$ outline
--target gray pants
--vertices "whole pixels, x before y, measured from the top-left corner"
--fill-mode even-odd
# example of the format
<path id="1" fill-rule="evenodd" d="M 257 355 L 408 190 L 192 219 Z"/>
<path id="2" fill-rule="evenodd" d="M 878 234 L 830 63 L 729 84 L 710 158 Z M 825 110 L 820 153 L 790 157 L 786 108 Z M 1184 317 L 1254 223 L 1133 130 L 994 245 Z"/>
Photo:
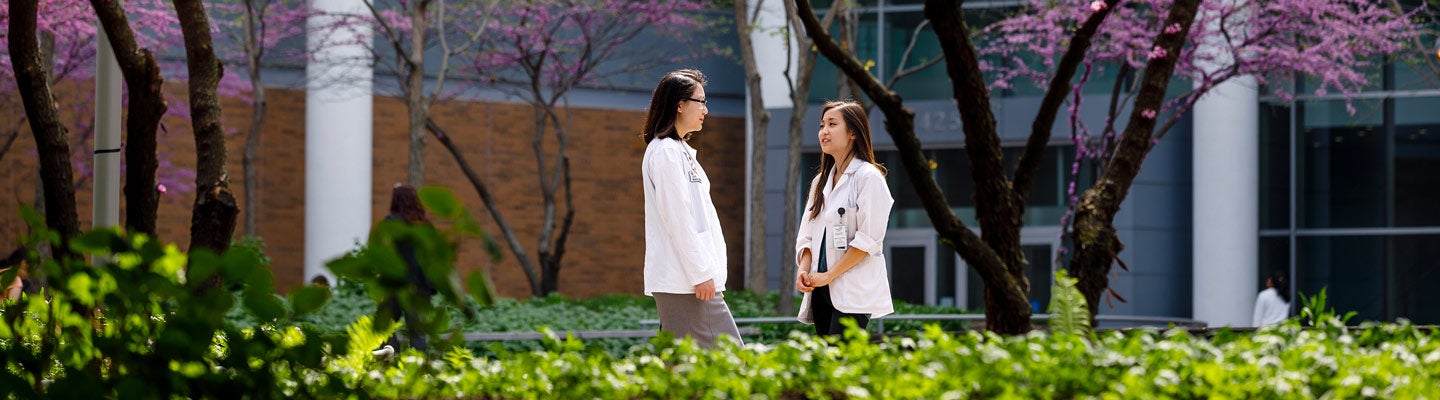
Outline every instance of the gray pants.
<path id="1" fill-rule="evenodd" d="M 658 310 L 661 330 L 674 333 L 677 339 L 688 335 L 702 347 L 712 349 L 716 347 L 717 338 L 723 334 L 738 343 L 743 344 L 733 317 L 723 298 L 722 292 L 718 292 L 713 299 L 707 302 L 697 299 L 694 294 L 674 294 L 657 292 L 653 294 Z"/>

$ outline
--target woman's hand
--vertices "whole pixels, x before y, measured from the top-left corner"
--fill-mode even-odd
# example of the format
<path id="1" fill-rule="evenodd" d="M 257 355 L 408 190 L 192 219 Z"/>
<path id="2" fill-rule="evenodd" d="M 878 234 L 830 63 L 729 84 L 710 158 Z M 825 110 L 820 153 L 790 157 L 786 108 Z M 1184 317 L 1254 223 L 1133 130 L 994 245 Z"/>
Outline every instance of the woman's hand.
<path id="1" fill-rule="evenodd" d="M 711 301 L 715 296 L 716 290 L 713 279 L 711 279 L 694 286 L 696 298 L 702 301 Z"/>
<path id="2" fill-rule="evenodd" d="M 806 283 L 808 273 L 802 272 L 796 277 L 795 286 L 797 290 L 803 293 L 809 293 L 815 289 Z"/>
<path id="3" fill-rule="evenodd" d="M 810 287 L 815 288 L 826 286 L 834 280 L 836 276 L 830 271 L 818 273 L 807 274 L 807 283 Z"/>

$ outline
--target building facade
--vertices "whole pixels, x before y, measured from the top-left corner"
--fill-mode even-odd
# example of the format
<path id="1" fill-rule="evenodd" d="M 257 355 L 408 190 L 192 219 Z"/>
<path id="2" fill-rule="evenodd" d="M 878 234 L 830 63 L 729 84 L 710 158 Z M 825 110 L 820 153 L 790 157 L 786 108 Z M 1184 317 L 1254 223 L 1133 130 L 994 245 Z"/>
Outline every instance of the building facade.
<path id="1" fill-rule="evenodd" d="M 1376 71 L 1374 85 L 1354 101 L 1360 112 L 1349 116 L 1341 96 L 1301 96 L 1291 101 L 1262 96 L 1253 81 L 1222 86 L 1203 99 L 1151 152 L 1114 222 L 1125 249 L 1119 256 L 1131 270 L 1117 272 L 1110 285 L 1129 301 L 1101 304 L 1100 313 L 1201 319 L 1215 325 L 1248 326 L 1255 296 L 1272 268 L 1289 272 L 1295 292 L 1312 294 L 1325 287 L 1336 309 L 1357 311 L 1360 319 L 1389 320 L 1402 317 L 1425 323 L 1440 323 L 1440 312 L 1423 305 L 1440 300 L 1427 289 L 1440 287 L 1440 213 L 1429 206 L 1439 194 L 1440 130 L 1440 77 L 1419 66 L 1391 63 Z M 872 112 L 871 124 L 878 160 L 891 168 L 890 188 L 896 200 L 884 249 L 890 263 L 892 292 L 898 300 L 983 310 L 983 284 L 952 249 L 939 241 L 907 180 L 879 112 Z M 789 115 L 804 112 L 802 186 L 807 186 L 819 161 L 815 130 L 820 102 L 840 96 L 837 71 L 821 56 L 807 104 L 791 106 L 787 84 L 777 79 L 765 81 L 762 95 L 772 115 L 766 149 L 767 256 L 771 286 L 779 286 L 780 263 L 792 262 L 792 244 L 783 244 L 783 198 L 787 190 L 804 191 L 804 187 L 786 187 L 784 166 Z M 901 79 L 894 88 L 916 112 L 916 132 L 935 166 L 934 175 L 958 215 L 976 227 L 961 123 L 943 67 L 934 67 Z M 1070 169 L 1076 155 L 1063 117 L 1056 124 L 1027 208 L 1021 238 L 1029 261 L 1032 305 L 1042 313 L 1063 248 L 1061 219 L 1067 208 L 1067 184 L 1094 178 Z M 915 28 L 924 19 L 921 1 L 874 0 L 858 2 L 855 43 L 859 59 L 876 61 L 873 70 L 884 82 L 900 69 L 942 54 L 933 36 L 922 35 L 905 66 L 898 65 Z M 1043 91 L 1032 86 L 1020 85 L 990 94 L 1003 147 L 1011 167 L 1024 143 Z M 1018 0 L 966 3 L 967 22 L 976 27 L 1019 10 Z M 1115 77 L 1112 67 L 1093 76 L 1081 95 L 1085 104 L 1107 104 Z M 777 35 L 755 34 L 760 53 L 784 58 L 787 46 Z M 1080 121 L 1092 127 L 1104 125 L 1103 107 L 1082 107 Z M 762 77 L 779 77 L 783 65 L 762 62 Z M 783 16 L 778 6 L 760 11 L 763 16 Z"/>

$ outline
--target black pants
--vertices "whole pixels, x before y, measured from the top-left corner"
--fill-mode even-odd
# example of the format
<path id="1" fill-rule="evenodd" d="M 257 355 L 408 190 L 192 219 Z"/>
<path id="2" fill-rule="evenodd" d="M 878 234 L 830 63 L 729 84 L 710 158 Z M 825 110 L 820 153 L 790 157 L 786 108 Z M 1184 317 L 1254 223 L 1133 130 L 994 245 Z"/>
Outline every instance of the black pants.
<path id="1" fill-rule="evenodd" d="M 428 341 L 426 335 L 418 330 L 419 319 L 417 314 L 412 310 L 403 308 L 397 298 L 391 297 L 382 304 L 383 307 L 389 310 L 393 321 L 401 321 L 403 317 L 405 325 L 401 329 L 408 340 L 410 347 L 423 352 L 427 350 Z M 398 351 L 400 350 L 400 341 L 401 331 L 396 331 L 392 335 L 386 342 Z"/>
<path id="2" fill-rule="evenodd" d="M 840 321 L 845 318 L 854 320 L 858 328 L 864 329 L 868 326 L 869 314 L 852 314 L 840 312 L 833 307 L 829 286 L 823 286 L 814 289 L 810 302 L 811 310 L 817 335 L 842 335 L 846 327 Z"/>

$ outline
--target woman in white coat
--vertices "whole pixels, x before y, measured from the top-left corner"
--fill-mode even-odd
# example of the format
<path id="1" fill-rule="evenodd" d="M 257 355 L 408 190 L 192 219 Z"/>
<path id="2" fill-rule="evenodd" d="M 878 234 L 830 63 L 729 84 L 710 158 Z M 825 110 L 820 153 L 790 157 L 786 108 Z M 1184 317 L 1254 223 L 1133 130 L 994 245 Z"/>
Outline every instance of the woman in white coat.
<path id="1" fill-rule="evenodd" d="M 1289 283 L 1285 272 L 1277 269 L 1271 271 L 1265 283 L 1267 288 L 1258 294 L 1253 313 L 1253 326 L 1260 327 L 1277 324 L 1288 318 L 1290 305 Z"/>
<path id="2" fill-rule="evenodd" d="M 852 101 L 834 101 L 824 104 L 818 137 L 823 152 L 818 176 L 812 182 L 809 196 L 797 236 L 796 251 L 797 272 L 796 288 L 805 294 L 798 318 L 801 322 L 814 324 L 818 335 L 835 335 L 843 333 L 842 319 L 853 319 L 862 330 L 871 318 L 877 318 L 893 312 L 886 262 L 882 250 L 893 199 L 886 183 L 886 169 L 875 162 L 867 116 L 863 107 Z"/>
<path id="3" fill-rule="evenodd" d="M 644 292 L 655 299 L 662 331 L 673 332 L 677 338 L 689 336 L 702 346 L 713 348 L 719 336 L 726 335 L 740 341 L 738 330 L 722 294 L 728 274 L 727 250 L 715 207 L 710 195 L 710 180 L 697 160 L 697 151 L 688 144 L 690 137 L 702 128 L 708 110 L 706 106 L 705 77 L 699 70 L 684 69 L 666 73 L 654 90 L 642 135 L 647 145 L 642 162 L 643 187 L 645 203 L 645 229 Z"/>

